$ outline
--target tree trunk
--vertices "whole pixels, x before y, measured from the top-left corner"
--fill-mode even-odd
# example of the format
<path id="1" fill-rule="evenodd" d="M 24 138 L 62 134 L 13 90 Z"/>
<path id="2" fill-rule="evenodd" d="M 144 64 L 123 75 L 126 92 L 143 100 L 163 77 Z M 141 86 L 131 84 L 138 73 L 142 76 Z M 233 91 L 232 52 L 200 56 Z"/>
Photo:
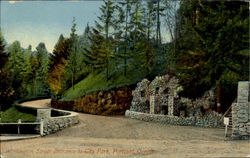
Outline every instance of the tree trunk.
<path id="1" fill-rule="evenodd" d="M 147 32 L 147 39 L 149 43 L 150 37 L 150 21 L 148 21 Z M 150 19 L 150 10 L 148 13 L 148 19 Z"/>
<path id="2" fill-rule="evenodd" d="M 74 90 L 74 73 L 72 73 L 72 86 Z"/>
<path id="3" fill-rule="evenodd" d="M 161 44 L 161 40 L 160 27 L 160 14 L 159 16 L 160 12 L 160 0 L 158 0 L 157 3 L 157 43 L 158 45 Z"/>
<path id="4" fill-rule="evenodd" d="M 126 24 L 125 28 L 126 26 L 125 31 L 125 38 L 126 42 L 125 51 L 124 66 L 124 76 L 126 76 L 127 71 L 126 73 L 127 69 L 127 58 L 126 60 L 127 57 L 126 56 L 128 51 L 127 48 L 128 47 L 127 40 L 128 42 L 127 37 L 127 33 L 128 29 L 127 25 L 128 21 L 127 23 L 128 19 L 128 13 L 129 11 L 128 6 L 128 2 L 127 0 L 126 9 Z"/>
<path id="5" fill-rule="evenodd" d="M 105 29 L 106 37 L 105 46 L 107 51 L 108 46 L 108 42 L 109 30 L 109 24 L 108 19 L 109 19 L 111 15 L 109 13 L 109 7 L 107 10 L 107 16 L 105 24 Z M 106 73 L 107 77 L 106 75 L 107 79 L 108 82 L 109 74 L 109 65 L 108 67 L 109 63 L 108 59 L 109 61 L 108 57 L 109 59 L 108 53 L 106 50 L 106 69 L 107 67 Z"/>
<path id="6" fill-rule="evenodd" d="M 124 61 L 124 76 L 126 76 L 127 68 L 127 60 L 125 56 Z"/>
<path id="7" fill-rule="evenodd" d="M 32 94 L 34 97 L 35 93 L 35 80 L 33 78 L 32 89 Z"/>
<path id="8" fill-rule="evenodd" d="M 221 91 L 222 87 L 220 83 L 217 88 L 217 112 L 220 113 L 221 113 Z"/>
<path id="9" fill-rule="evenodd" d="M 108 78 L 106 78 L 108 82 L 109 78 L 109 62 L 107 58 L 106 63 L 106 69 L 107 67 L 106 73 L 106 77 Z"/>

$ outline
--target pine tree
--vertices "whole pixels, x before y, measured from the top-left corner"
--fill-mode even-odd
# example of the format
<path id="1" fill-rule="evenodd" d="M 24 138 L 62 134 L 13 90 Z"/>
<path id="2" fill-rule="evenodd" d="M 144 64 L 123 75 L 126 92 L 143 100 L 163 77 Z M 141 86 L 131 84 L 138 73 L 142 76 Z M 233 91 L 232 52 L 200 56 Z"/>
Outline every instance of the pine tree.
<path id="1" fill-rule="evenodd" d="M 145 13 L 146 20 L 147 34 L 147 40 L 149 43 L 151 36 L 151 32 L 153 25 L 154 27 L 154 22 L 156 18 L 155 19 L 154 7 L 154 3 L 152 1 L 148 1 L 147 4 L 147 11 Z"/>
<path id="2" fill-rule="evenodd" d="M 120 30 L 120 32 L 124 32 L 122 31 L 125 30 L 125 34 L 122 36 L 125 36 L 121 39 L 124 41 L 121 41 L 120 49 L 123 49 L 124 47 L 124 53 L 119 53 L 118 56 L 122 58 L 123 58 L 124 62 L 124 74 L 126 77 L 127 71 L 127 59 L 128 59 L 130 55 L 128 54 L 130 53 L 129 50 L 128 45 L 129 47 L 129 30 L 131 29 L 131 25 L 129 25 L 129 18 L 131 10 L 132 1 L 130 0 L 125 0 L 125 2 L 119 2 L 117 6 L 116 5 L 116 10 L 118 13 L 117 12 L 118 17 L 116 19 L 115 25 L 117 30 Z"/>
<path id="3" fill-rule="evenodd" d="M 36 48 L 36 53 L 34 55 L 36 56 L 38 63 L 38 68 L 37 70 L 35 84 L 36 84 L 35 89 L 36 87 L 36 94 L 39 95 L 47 95 L 49 93 L 48 90 L 48 86 L 46 82 L 47 78 L 46 78 L 47 76 L 46 75 L 48 71 L 49 61 L 49 54 L 44 43 L 40 42 Z"/>
<path id="4" fill-rule="evenodd" d="M 115 10 L 115 8 L 114 4 L 112 0 L 103 0 L 104 4 L 105 5 L 102 5 L 100 9 L 101 11 L 101 16 L 98 17 L 101 23 L 96 22 L 95 21 L 97 30 L 95 31 L 94 29 L 94 33 L 97 37 L 98 38 L 101 36 L 96 34 L 104 33 L 105 35 L 105 46 L 104 50 L 109 51 L 113 50 L 110 44 L 111 43 L 110 38 L 109 38 L 111 34 L 110 32 L 110 28 L 114 28 L 114 19 L 113 14 Z M 105 60 L 106 73 L 106 77 L 108 81 L 109 79 L 109 64 L 110 56 L 111 52 L 102 52 L 104 53 L 103 55 L 106 61 Z M 101 52 L 100 50 L 99 53 Z"/>
<path id="5" fill-rule="evenodd" d="M 198 96 L 207 89 L 211 88 L 212 86 L 231 85 L 237 85 L 238 80 L 248 80 L 249 69 L 248 64 L 249 52 L 248 54 L 249 34 L 249 10 L 247 2 L 230 2 L 226 1 L 206 2 L 201 1 L 200 3 L 192 2 L 183 2 L 180 7 L 179 16 L 182 19 L 178 25 L 180 32 L 177 39 L 177 50 L 178 52 L 177 65 L 180 72 L 179 79 L 180 77 L 180 82 L 184 87 L 185 92 L 191 96 Z M 218 98 L 221 96 L 218 93 Z"/>
<path id="6" fill-rule="evenodd" d="M 171 39 L 171 47 L 169 51 L 167 52 L 168 56 L 167 61 L 168 69 L 171 71 L 175 71 L 176 67 L 175 68 L 177 55 L 176 52 L 176 39 L 178 32 L 177 28 L 180 28 L 178 27 L 177 26 L 177 20 L 182 20 L 177 18 L 178 13 L 178 9 L 180 5 L 181 2 L 179 1 L 165 1 L 163 2 L 166 8 L 165 11 L 164 21 L 167 27 L 167 31 L 169 32 Z"/>
<path id="7" fill-rule="evenodd" d="M 78 67 L 77 59 L 78 57 L 77 39 L 78 38 L 75 32 L 76 32 L 76 27 L 75 18 L 73 18 L 73 25 L 71 29 L 70 39 L 72 44 L 72 45 L 69 56 L 66 67 L 69 72 L 71 75 L 71 85 L 73 88 L 74 89 L 75 80 Z"/>
<path id="8" fill-rule="evenodd" d="M 12 43 L 8 50 L 9 51 L 9 55 L 8 59 L 7 68 L 10 73 L 9 74 L 9 80 L 13 89 L 14 89 L 15 93 L 16 94 L 14 94 L 16 98 L 24 96 L 26 92 L 22 84 L 24 80 L 26 68 L 25 58 L 24 55 L 24 51 L 22 47 L 21 49 L 20 42 L 18 41 L 16 41 Z"/>
<path id="9" fill-rule="evenodd" d="M 104 37 L 95 29 L 93 29 L 93 36 L 91 39 L 92 43 L 90 47 L 90 49 L 85 49 L 84 55 L 85 57 L 84 63 L 85 61 L 86 65 L 90 65 L 91 66 L 93 70 L 102 70 L 106 67 L 107 68 L 108 61 L 111 55 L 112 51 L 113 50 L 107 49 L 110 47 L 106 47 L 107 44 L 111 45 L 111 43 L 107 43 L 105 37 Z M 108 81 L 108 74 L 106 74 L 107 79 Z"/>
<path id="10" fill-rule="evenodd" d="M 32 96 L 36 96 L 36 92 L 35 88 L 36 86 L 36 82 L 37 72 L 39 68 L 39 63 L 37 58 L 38 57 L 33 54 L 31 54 L 29 60 L 29 65 L 27 75 L 26 80 L 31 82 L 31 94 Z"/>
<path id="11" fill-rule="evenodd" d="M 129 30 L 135 34 L 137 34 L 137 36 L 144 36 L 146 29 L 145 31 L 144 18 L 145 8 L 144 8 L 141 0 L 137 1 L 138 0 L 133 0 L 132 3 L 131 13 L 130 16 L 131 16 L 130 19 L 130 25 L 134 26 Z"/>

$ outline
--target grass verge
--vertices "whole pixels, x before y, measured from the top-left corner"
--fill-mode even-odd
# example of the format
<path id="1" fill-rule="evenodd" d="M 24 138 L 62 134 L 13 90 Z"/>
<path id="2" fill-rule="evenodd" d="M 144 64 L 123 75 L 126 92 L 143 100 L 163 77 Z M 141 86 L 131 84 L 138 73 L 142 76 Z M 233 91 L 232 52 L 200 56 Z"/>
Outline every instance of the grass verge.
<path id="1" fill-rule="evenodd" d="M 11 107 L 5 111 L 1 112 L 1 122 L 7 123 L 16 122 L 19 120 L 17 119 L 21 119 L 23 123 L 24 122 L 34 122 L 35 120 L 35 116 L 31 114 L 21 112 L 16 109 L 15 106 L 13 106 Z"/>

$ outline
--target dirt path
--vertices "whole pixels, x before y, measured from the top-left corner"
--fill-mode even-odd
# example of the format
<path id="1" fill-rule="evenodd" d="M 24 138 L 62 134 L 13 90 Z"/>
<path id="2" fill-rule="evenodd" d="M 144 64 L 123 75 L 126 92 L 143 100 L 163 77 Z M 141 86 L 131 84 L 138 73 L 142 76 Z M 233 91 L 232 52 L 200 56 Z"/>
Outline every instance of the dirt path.
<path id="1" fill-rule="evenodd" d="M 208 128 L 204 128 L 185 126 L 173 126 L 157 123 L 146 122 L 122 117 L 109 117 L 83 114 L 79 114 L 80 123 L 76 125 L 63 130 L 57 133 L 45 137 L 27 140 L 23 140 L 12 142 L 2 142 L 1 147 L 2 155 L 7 157 L 16 158 L 74 158 L 97 157 L 150 157 L 154 158 L 161 157 L 240 157 L 245 157 L 250 154 L 250 147 L 248 141 L 224 141 L 224 129 Z M 34 100 L 32 104 L 26 103 L 25 104 L 33 105 Z M 41 103 L 45 101 L 42 99 Z"/>
<path id="2" fill-rule="evenodd" d="M 37 107 L 35 108 L 44 107 L 49 107 L 51 100 L 52 99 L 44 99 L 40 100 L 37 100 L 25 102 L 24 102 L 20 104 L 24 106 Z"/>

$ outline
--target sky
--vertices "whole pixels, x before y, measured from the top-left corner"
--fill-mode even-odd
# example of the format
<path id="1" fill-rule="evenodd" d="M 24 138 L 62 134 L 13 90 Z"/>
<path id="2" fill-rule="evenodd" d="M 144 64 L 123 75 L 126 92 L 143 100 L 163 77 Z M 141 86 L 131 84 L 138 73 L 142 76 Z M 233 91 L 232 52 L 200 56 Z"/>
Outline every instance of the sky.
<path id="1" fill-rule="evenodd" d="M 88 22 L 90 26 L 94 26 L 94 22 L 97 20 L 97 16 L 101 14 L 99 8 L 104 2 L 100 0 L 88 0 L 84 1 L 76 0 L 66 0 L 58 1 L 0 1 L 0 24 L 5 41 L 10 44 L 17 40 L 20 41 L 22 47 L 27 49 L 30 44 L 34 51 L 40 42 L 44 42 L 48 51 L 52 53 L 55 45 L 61 33 L 65 37 L 69 37 L 71 30 L 73 18 L 74 16 L 76 18 L 77 30 L 77 34 L 79 35 L 83 33 Z M 168 41 L 169 36 L 162 28 L 163 32 L 162 33 L 163 41 Z"/>
<path id="2" fill-rule="evenodd" d="M 36 46 L 41 42 L 44 42 L 48 51 L 52 52 L 55 45 L 61 33 L 62 34 L 67 37 L 68 37 L 71 31 L 73 17 L 77 18 L 76 19 L 77 29 L 77 34 L 82 34 L 88 22 L 90 26 L 94 26 L 94 21 L 97 20 L 97 16 L 100 13 L 99 8 L 102 4 L 102 1 L 19 1 L 1 1 L 0 4 L 1 8 L 0 9 L 1 15 L 0 24 L 5 41 L 9 44 L 13 43 L 16 40 L 20 41 L 23 48 L 28 48 L 28 45 L 32 45 L 32 50 L 35 50 Z"/>

